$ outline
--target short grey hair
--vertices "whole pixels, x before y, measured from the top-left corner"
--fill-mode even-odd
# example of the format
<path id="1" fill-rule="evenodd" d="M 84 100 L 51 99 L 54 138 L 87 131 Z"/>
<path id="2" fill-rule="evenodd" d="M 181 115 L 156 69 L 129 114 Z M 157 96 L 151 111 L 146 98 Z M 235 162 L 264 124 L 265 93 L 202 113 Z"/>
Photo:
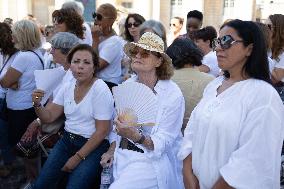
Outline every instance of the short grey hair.
<path id="1" fill-rule="evenodd" d="M 139 26 L 140 33 L 140 37 L 141 36 L 146 32 L 150 30 L 154 33 L 160 37 L 161 37 L 164 42 L 164 49 L 165 51 L 167 47 L 166 32 L 165 28 L 161 22 L 154 20 L 148 20 L 144 22 Z"/>
<path id="2" fill-rule="evenodd" d="M 50 42 L 53 48 L 60 49 L 63 55 L 64 54 L 68 54 L 70 50 L 71 49 L 77 45 L 80 44 L 80 39 L 75 35 L 69 32 L 58 32 L 52 37 Z"/>
<path id="3" fill-rule="evenodd" d="M 83 6 L 82 2 L 74 1 L 68 1 L 64 3 L 63 2 L 62 9 L 74 9 L 78 14 L 82 16 L 84 12 L 84 4 Z"/>

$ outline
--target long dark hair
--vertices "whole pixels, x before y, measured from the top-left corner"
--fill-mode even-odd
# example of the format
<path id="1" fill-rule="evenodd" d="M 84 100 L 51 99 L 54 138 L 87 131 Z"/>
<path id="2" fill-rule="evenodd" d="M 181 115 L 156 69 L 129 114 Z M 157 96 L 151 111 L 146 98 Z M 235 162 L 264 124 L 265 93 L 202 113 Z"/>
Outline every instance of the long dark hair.
<path id="1" fill-rule="evenodd" d="M 242 38 L 244 46 L 246 47 L 251 44 L 254 46 L 250 55 L 247 59 L 245 64 L 244 65 L 243 70 L 249 77 L 262 80 L 271 83 L 271 81 L 269 71 L 269 65 L 268 61 L 267 50 L 263 34 L 259 28 L 254 22 L 250 21 L 245 21 L 235 19 L 225 24 L 221 27 L 221 29 L 225 27 L 225 26 L 233 28 L 237 33 L 240 38 Z M 230 77 L 228 71 L 223 72 L 225 73 L 225 77 Z"/>
<path id="2" fill-rule="evenodd" d="M 12 32 L 10 27 L 7 23 L 1 22 L 0 23 L 0 34 L 1 32 L 0 39 L 1 43 L 0 44 L 0 52 L 4 55 L 12 56 L 10 55 L 14 54 L 17 50 L 18 51 L 14 46 L 14 44 L 12 38 Z"/>
<path id="3" fill-rule="evenodd" d="M 141 25 L 144 21 L 145 23 L 145 18 L 139 14 L 134 13 L 132 14 L 128 14 L 127 18 L 126 18 L 124 26 L 125 30 L 125 39 L 130 42 L 133 42 L 134 40 L 132 36 L 130 34 L 127 26 L 128 24 L 128 20 L 131 18 L 133 18 L 135 21 L 136 22 L 140 24 Z"/>

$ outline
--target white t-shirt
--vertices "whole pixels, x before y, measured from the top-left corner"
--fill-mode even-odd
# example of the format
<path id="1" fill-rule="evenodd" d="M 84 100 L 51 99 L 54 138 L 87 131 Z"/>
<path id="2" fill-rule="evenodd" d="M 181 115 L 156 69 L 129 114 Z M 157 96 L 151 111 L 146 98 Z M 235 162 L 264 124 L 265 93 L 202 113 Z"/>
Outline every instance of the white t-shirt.
<path id="1" fill-rule="evenodd" d="M 36 56 L 33 52 L 27 51 L 22 51 L 18 53 L 11 65 L 11 67 L 22 73 L 21 77 L 19 79 L 18 83 L 19 87 L 17 90 L 9 89 L 8 90 L 6 98 L 7 103 L 7 107 L 13 110 L 23 110 L 28 109 L 32 107 L 32 96 L 31 96 L 33 91 L 36 87 L 34 75 L 34 71 L 37 70 L 42 70 L 43 66 L 38 56 Z M 42 54 L 40 50 L 38 49 L 33 51 L 36 53 L 40 56 L 41 60 L 43 60 Z"/>
<path id="2" fill-rule="evenodd" d="M 8 57 L 4 59 L 3 55 L 1 58 L 0 56 L 0 60 L 2 58 L 3 60 L 3 64 L 2 62 L 1 67 L 0 71 L 1 69 L 2 71 L 0 75 L 0 79 L 2 79 L 6 73 L 11 64 L 14 60 L 18 53 L 19 52 L 14 53 L 9 59 Z M 5 98 L 6 92 L 7 94 L 7 90 L 6 88 L 2 88 L 1 84 L 0 87 L 0 98 Z M 4 65 L 5 62 L 5 66 L 2 70 L 2 68 Z M 7 61 L 9 62 L 6 62 Z"/>
<path id="3" fill-rule="evenodd" d="M 112 36 L 105 40 L 100 43 L 98 47 L 99 51 L 99 57 L 107 62 L 109 65 L 98 73 L 98 77 L 105 81 L 111 82 L 117 84 L 119 84 L 121 80 L 121 63 L 123 56 L 123 45 L 122 39 L 118 36 Z"/>
<path id="4" fill-rule="evenodd" d="M 283 53 L 279 55 L 279 59 L 278 60 L 274 59 L 273 60 L 275 64 L 274 66 L 275 68 L 279 68 L 284 69 L 284 51 Z M 284 78 L 282 78 L 281 81 L 284 82 Z"/>
<path id="5" fill-rule="evenodd" d="M 215 76 L 213 77 L 218 77 L 220 72 L 220 68 L 218 67 L 218 63 L 216 53 L 215 51 L 211 51 L 203 57 L 202 64 L 207 65 L 205 66 L 209 67 L 210 71 L 209 70 L 208 74 Z"/>
<path id="6" fill-rule="evenodd" d="M 107 85 L 101 79 L 97 79 L 92 86 L 81 102 L 77 104 L 74 100 L 74 92 L 76 81 L 76 79 L 64 85 L 60 90 L 56 96 L 53 102 L 59 105 L 64 106 L 64 112 L 66 117 L 65 126 L 65 130 L 72 133 L 80 135 L 86 138 L 90 138 L 92 134 L 96 131 L 95 119 L 100 120 L 111 120 L 114 112 L 114 103 L 112 95 Z"/>
<path id="7" fill-rule="evenodd" d="M 250 79 L 238 82 L 217 96 L 217 88 L 221 85 L 224 78 L 220 76 L 207 85 L 204 92 L 203 97 L 192 113 L 184 133 L 184 138 L 178 155 L 182 160 L 192 152 L 192 168 L 194 173 L 198 178 L 201 189 L 211 189 L 218 179 L 222 176 L 228 184 L 234 188 L 255 189 L 275 189 L 280 187 L 280 174 L 281 152 L 284 133 L 284 108 L 281 100 L 275 89 L 269 84 L 263 81 L 254 79 Z"/>

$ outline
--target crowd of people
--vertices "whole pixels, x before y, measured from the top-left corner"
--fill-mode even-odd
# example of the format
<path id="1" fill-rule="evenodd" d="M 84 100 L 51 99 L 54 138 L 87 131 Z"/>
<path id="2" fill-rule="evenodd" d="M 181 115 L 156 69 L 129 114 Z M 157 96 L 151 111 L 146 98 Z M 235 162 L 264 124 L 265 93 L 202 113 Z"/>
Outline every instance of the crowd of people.
<path id="1" fill-rule="evenodd" d="M 264 189 L 279 189 L 284 177 L 281 159 L 284 133 L 284 14 L 271 14 L 264 23 L 234 19 L 228 20 L 219 29 L 212 26 L 203 26 L 203 14 L 196 10 L 188 12 L 186 20 L 177 16 L 171 19 L 169 34 L 160 21 L 146 19 L 138 13 L 131 13 L 126 17 L 122 34 L 118 35 L 113 28 L 117 15 L 117 8 L 107 3 L 100 5 L 93 13 L 94 24 L 91 28 L 83 19 L 84 6 L 80 3 L 75 1 L 68 1 L 52 13 L 53 25 L 41 27 L 32 15 L 14 23 L 12 19 L 6 19 L 0 23 L 0 149 L 3 163 L 0 168 L 0 176 L 7 177 L 11 173 L 16 156 L 14 152 L 19 143 L 32 143 L 45 133 L 43 127 L 52 127 L 60 122 L 60 136 L 54 143 L 49 152 L 46 160 L 42 158 L 43 153 L 39 151 L 32 157 L 21 157 L 25 163 L 27 182 L 23 188 L 42 189 L 53 189 L 60 188 L 77 189 L 100 188 L 102 168 L 111 167 L 113 180 L 107 188 L 114 189 L 228 189 L 235 188 Z M 122 83 L 138 82 L 150 88 L 154 95 L 158 105 L 154 126 L 134 127 L 132 122 L 125 121 L 116 110 L 112 89 Z M 36 73 L 46 73 L 51 70 L 55 74 L 47 77 L 54 78 L 50 92 L 38 87 L 38 83 L 48 82 L 38 78 Z M 181 34 L 181 28 L 186 23 L 186 34 Z M 59 78 L 55 73 L 64 73 Z"/>

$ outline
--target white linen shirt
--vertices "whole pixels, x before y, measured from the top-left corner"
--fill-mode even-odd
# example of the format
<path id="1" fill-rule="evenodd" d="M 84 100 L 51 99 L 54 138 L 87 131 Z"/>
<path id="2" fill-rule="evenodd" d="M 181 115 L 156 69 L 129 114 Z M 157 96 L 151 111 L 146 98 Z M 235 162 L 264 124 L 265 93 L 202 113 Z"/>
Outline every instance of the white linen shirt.
<path id="1" fill-rule="evenodd" d="M 154 144 L 154 151 L 148 150 L 141 145 L 136 145 L 140 148 L 144 150 L 143 154 L 136 152 L 127 154 L 128 150 L 122 150 L 118 147 L 120 142 L 121 137 L 116 135 L 112 131 L 112 137 L 110 138 L 116 137 L 116 150 L 114 156 L 114 178 L 118 178 L 121 170 L 118 169 L 120 164 L 128 164 L 125 162 L 117 162 L 117 155 L 128 157 L 124 160 L 131 164 L 135 164 L 136 162 L 138 167 L 140 161 L 146 162 L 146 160 L 153 165 L 155 174 L 156 174 L 158 183 L 158 188 L 165 189 L 178 189 L 183 188 L 182 173 L 182 162 L 177 159 L 177 153 L 181 143 L 182 137 L 181 130 L 185 108 L 184 98 L 180 89 L 172 80 L 159 80 L 154 88 L 158 99 L 158 111 L 155 125 L 150 132 L 150 136 Z M 125 81 L 128 82 L 133 82 L 137 81 L 137 75 Z M 143 180 L 143 175 L 141 175 L 141 179 Z M 129 154 L 134 154 L 131 156 L 127 155 Z M 138 169 L 142 169 L 145 167 L 141 167 Z M 127 186 L 130 188 L 135 186 Z"/>
<path id="2" fill-rule="evenodd" d="M 72 80 L 63 86 L 57 94 L 53 102 L 59 105 L 64 106 L 64 112 L 66 117 L 65 126 L 65 130 L 72 133 L 77 134 L 86 138 L 90 138 L 92 134 L 96 131 L 95 123 L 95 119 L 100 120 L 111 120 L 113 115 L 114 109 L 114 104 L 113 100 L 112 95 L 107 85 L 101 79 L 97 79 L 82 100 L 77 104 L 74 99 L 74 92 L 76 80 Z"/>
<path id="3" fill-rule="evenodd" d="M 217 96 L 217 88 L 221 85 L 224 78 L 221 76 L 209 83 L 204 92 L 203 98 L 194 110 L 186 127 L 182 147 L 178 155 L 180 159 L 184 159 L 192 152 L 192 168 L 194 173 L 198 178 L 201 189 L 211 189 L 218 179 L 222 176 L 227 183 L 234 188 L 249 189 L 280 189 L 280 158 L 283 139 L 284 123 L 284 110 L 282 102 L 276 90 L 269 84 L 263 81 L 254 79 L 250 79 L 238 82 Z"/>

